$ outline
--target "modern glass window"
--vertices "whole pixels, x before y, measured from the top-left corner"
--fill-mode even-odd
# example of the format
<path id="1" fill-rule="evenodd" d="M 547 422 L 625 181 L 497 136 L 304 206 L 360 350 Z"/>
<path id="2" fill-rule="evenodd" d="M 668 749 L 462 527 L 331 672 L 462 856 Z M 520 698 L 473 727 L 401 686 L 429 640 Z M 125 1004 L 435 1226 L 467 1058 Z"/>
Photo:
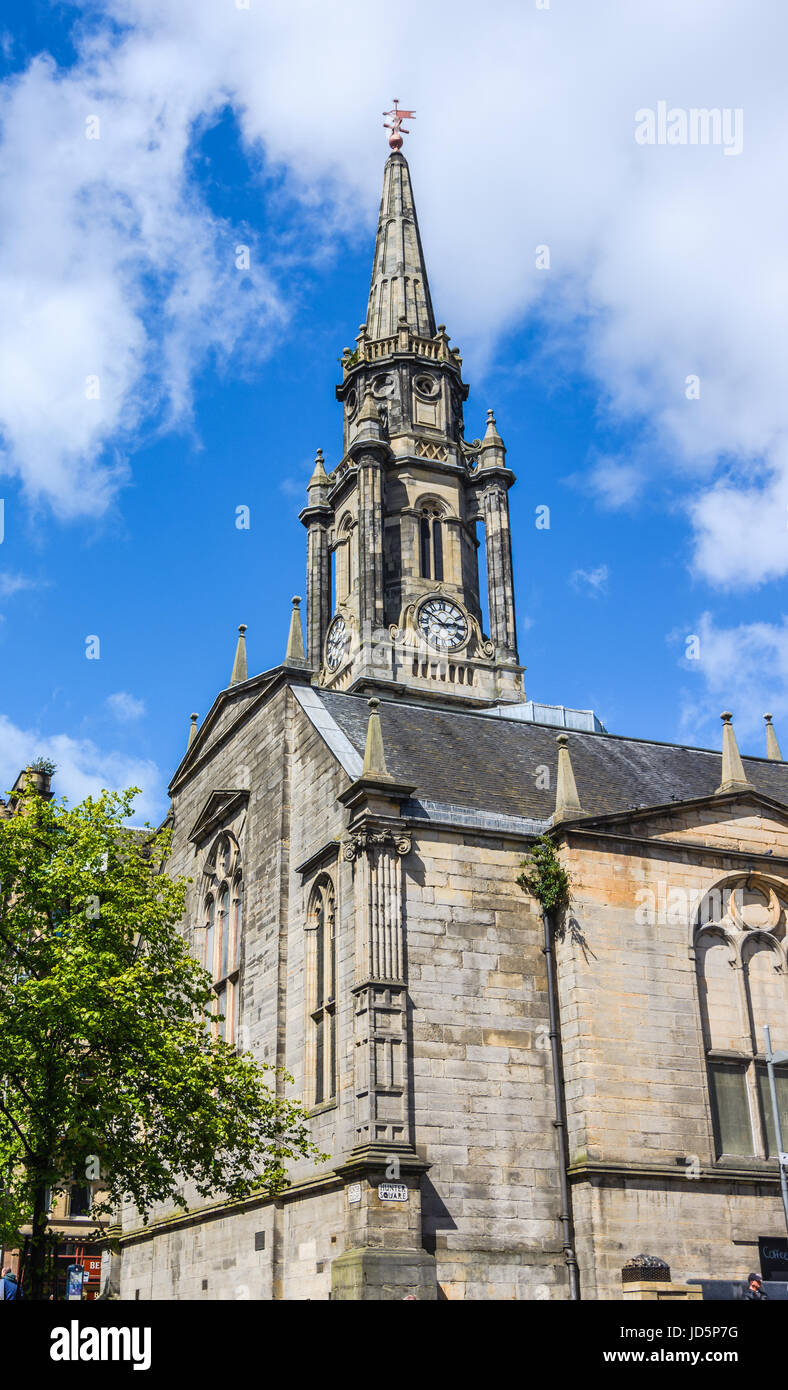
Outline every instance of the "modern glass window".
<path id="1" fill-rule="evenodd" d="M 320 879 L 314 890 L 310 902 L 309 923 L 312 934 L 311 986 L 310 1015 L 313 1037 L 313 1099 L 315 1106 L 335 1098 L 337 1082 L 335 974 L 336 968 L 335 917 L 335 900 L 333 886 L 330 879 Z"/>

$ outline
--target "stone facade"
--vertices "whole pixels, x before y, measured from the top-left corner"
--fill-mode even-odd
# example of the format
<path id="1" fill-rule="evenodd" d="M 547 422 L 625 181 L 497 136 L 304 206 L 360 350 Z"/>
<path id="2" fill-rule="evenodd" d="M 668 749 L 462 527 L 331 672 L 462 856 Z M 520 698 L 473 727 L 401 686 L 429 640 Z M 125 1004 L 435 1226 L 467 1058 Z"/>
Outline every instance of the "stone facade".
<path id="1" fill-rule="evenodd" d="M 524 699 L 516 633 L 505 450 L 491 413 L 483 440 L 464 442 L 461 359 L 434 318 L 406 162 L 396 153 L 387 163 L 367 323 L 342 363 L 343 459 L 328 473 L 319 454 L 301 517 L 307 531 L 307 636 L 304 656 L 296 604 L 285 664 L 248 680 L 244 655 L 190 745 L 172 781 L 173 873 L 191 878 L 182 930 L 211 970 L 228 1037 L 261 1061 L 290 1072 L 326 1163 L 293 1165 L 290 1188 L 275 1202 L 207 1202 L 188 1192 L 189 1213 L 157 1210 L 146 1228 L 131 1208 L 119 1214 L 121 1297 L 308 1299 L 567 1299 L 575 1246 L 583 1298 L 621 1298 L 621 1266 L 643 1249 L 669 1263 L 675 1281 L 747 1273 L 761 1235 L 780 1233 L 781 1213 L 774 1144 L 763 1109 L 763 1022 L 772 1024 L 774 1047 L 787 1047 L 788 774 L 772 730 L 767 759 L 740 759 L 727 714 L 723 754 L 615 737 L 560 710 L 563 731 L 535 722 Z M 548 925 L 558 975 L 549 997 L 542 912 L 516 881 L 529 847 L 549 831 L 573 877 L 570 911 Z M 488 629 L 485 633 L 477 564 L 478 526 L 486 544 Z M 570 1210 L 564 1207 L 561 1137 L 565 1118 Z"/>

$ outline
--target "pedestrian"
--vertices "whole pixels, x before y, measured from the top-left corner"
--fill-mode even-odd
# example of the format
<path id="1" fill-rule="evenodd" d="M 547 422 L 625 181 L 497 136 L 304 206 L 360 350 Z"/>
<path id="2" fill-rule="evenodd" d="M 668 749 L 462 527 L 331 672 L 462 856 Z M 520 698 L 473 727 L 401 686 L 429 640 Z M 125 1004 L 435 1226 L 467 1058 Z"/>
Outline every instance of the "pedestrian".
<path id="1" fill-rule="evenodd" d="M 762 1288 L 762 1281 L 760 1275 L 752 1271 L 747 1278 L 748 1287 L 743 1296 L 745 1300 L 752 1301 L 761 1301 L 768 1300 L 768 1295 Z"/>
<path id="2" fill-rule="evenodd" d="M 13 1272 L 12 1268 L 9 1265 L 3 1272 L 3 1296 L 4 1300 L 20 1299 L 23 1297 L 21 1289 Z"/>

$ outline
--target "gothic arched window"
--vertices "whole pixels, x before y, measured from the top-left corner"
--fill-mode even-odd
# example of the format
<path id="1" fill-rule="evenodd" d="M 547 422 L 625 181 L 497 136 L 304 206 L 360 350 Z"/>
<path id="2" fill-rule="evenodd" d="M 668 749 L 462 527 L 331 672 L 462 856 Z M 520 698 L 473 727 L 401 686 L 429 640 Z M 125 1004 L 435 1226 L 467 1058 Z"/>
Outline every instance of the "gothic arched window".
<path id="1" fill-rule="evenodd" d="M 308 916 L 308 978 L 309 990 L 308 1005 L 312 1036 L 309 1051 L 311 1058 L 313 1104 L 319 1105 L 335 1098 L 337 1065 L 335 977 L 336 969 L 335 922 L 335 899 L 333 886 L 329 877 L 322 877 L 316 884 L 311 895 Z"/>
<path id="2" fill-rule="evenodd" d="M 420 512 L 419 528 L 420 560 L 421 576 L 428 579 L 442 580 L 444 576 L 443 559 L 442 510 L 438 504 L 429 502 L 422 505 Z"/>
<path id="3" fill-rule="evenodd" d="M 340 523 L 337 534 L 337 541 L 335 549 L 336 603 L 341 602 L 347 598 L 352 590 L 355 578 L 355 571 L 353 551 L 353 523 L 350 514 L 346 513 Z"/>
<path id="4" fill-rule="evenodd" d="M 214 844 L 206 862 L 203 916 L 204 933 L 203 963 L 211 978 L 215 999 L 213 1010 L 216 1034 L 232 1044 L 236 1041 L 238 1030 L 238 1015 L 240 996 L 240 955 L 243 901 L 240 852 L 234 837 L 223 833 Z"/>
<path id="5" fill-rule="evenodd" d="M 786 911 L 783 886 L 752 875 L 736 875 L 708 891 L 700 907 L 693 938 L 714 1135 L 717 1157 L 771 1158 L 776 1154 L 775 1129 L 765 1061 L 765 1025 L 769 1026 L 774 1051 L 788 1050 L 788 971 L 786 959 Z M 784 1144 L 788 1138 L 788 1067 L 776 1068 L 777 1095 Z"/>

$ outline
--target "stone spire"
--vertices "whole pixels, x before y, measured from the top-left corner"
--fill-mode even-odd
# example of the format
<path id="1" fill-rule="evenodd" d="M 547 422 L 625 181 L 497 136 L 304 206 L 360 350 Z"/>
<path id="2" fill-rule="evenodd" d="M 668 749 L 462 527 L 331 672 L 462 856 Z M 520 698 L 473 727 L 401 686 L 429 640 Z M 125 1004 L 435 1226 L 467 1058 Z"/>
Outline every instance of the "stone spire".
<path id="1" fill-rule="evenodd" d="M 230 686 L 248 679 L 245 639 L 245 633 L 248 625 L 240 624 L 238 630 L 239 634 L 230 682 Z"/>
<path id="2" fill-rule="evenodd" d="M 746 777 L 731 720 L 732 716 L 730 712 L 723 712 L 720 717 L 723 723 L 722 772 L 721 784 L 717 789 L 717 793 L 726 793 L 731 791 L 752 789 L 752 785 Z"/>
<path id="3" fill-rule="evenodd" d="M 556 792 L 556 804 L 553 819 L 553 824 L 572 819 L 583 817 L 586 813 L 580 804 L 569 749 L 569 739 L 567 734 L 563 733 L 557 736 L 558 752 L 558 762 Z"/>
<path id="4" fill-rule="evenodd" d="M 481 444 L 479 463 L 481 468 L 505 467 L 505 460 L 506 450 L 502 439 L 497 430 L 494 412 L 491 408 L 487 410 L 487 425 Z"/>
<path id="5" fill-rule="evenodd" d="M 395 152 L 386 161 L 366 325 L 367 336 L 373 340 L 394 336 L 402 320 L 420 337 L 435 337 L 436 327 L 407 161 L 401 153 Z"/>
<path id="6" fill-rule="evenodd" d="M 292 601 L 292 608 L 287 646 L 284 663 L 286 667 L 301 666 L 306 667 L 307 663 L 306 658 L 300 612 L 301 596 L 293 596 Z"/>
<path id="7" fill-rule="evenodd" d="M 775 730 L 772 723 L 772 713 L 766 713 L 764 717 L 766 729 L 767 759 L 777 761 L 783 761 L 780 747 Z"/>
<path id="8" fill-rule="evenodd" d="M 373 697 L 368 700 L 370 711 L 366 739 L 362 778 L 383 779 L 389 780 L 390 775 L 387 771 L 380 719 L 378 711 L 380 700 Z"/>
<path id="9" fill-rule="evenodd" d="M 328 492 L 330 485 L 325 469 L 322 449 L 317 448 L 314 469 L 307 487 L 307 492 L 310 506 L 321 504 L 324 500 L 324 494 Z"/>
<path id="10" fill-rule="evenodd" d="M 188 737 L 187 748 L 191 746 L 197 736 L 198 730 L 197 725 L 198 717 L 198 713 L 192 713 L 190 717 L 191 720 Z"/>

